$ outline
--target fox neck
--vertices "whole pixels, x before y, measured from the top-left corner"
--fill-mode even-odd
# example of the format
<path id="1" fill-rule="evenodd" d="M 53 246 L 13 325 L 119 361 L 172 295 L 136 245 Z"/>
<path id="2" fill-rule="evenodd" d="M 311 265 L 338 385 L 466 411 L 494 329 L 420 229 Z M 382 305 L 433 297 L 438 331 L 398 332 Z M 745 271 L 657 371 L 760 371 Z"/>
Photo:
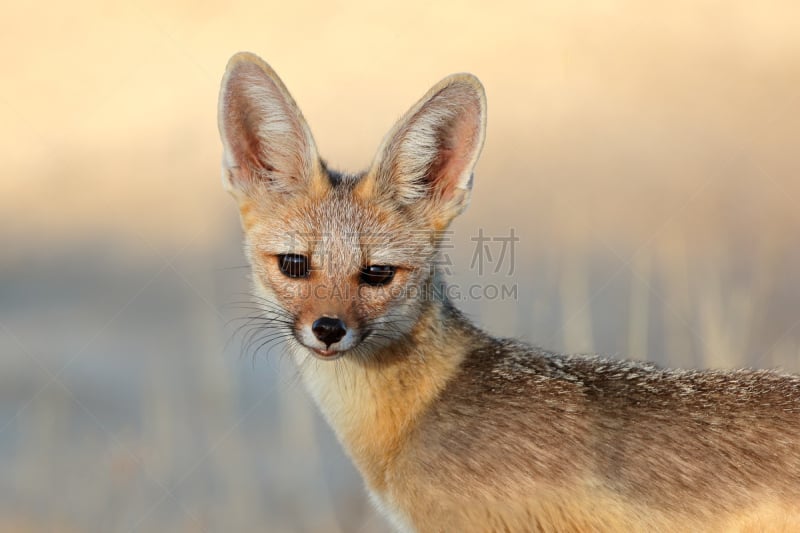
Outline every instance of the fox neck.
<path id="1" fill-rule="evenodd" d="M 420 417 L 458 369 L 477 331 L 445 300 L 426 302 L 417 322 L 407 339 L 381 349 L 368 359 L 346 357 L 330 362 L 311 359 L 305 348 L 297 347 L 295 353 L 303 380 L 324 415 L 364 476 L 371 489 L 380 492 L 385 488 L 387 475 L 395 458 Z"/>

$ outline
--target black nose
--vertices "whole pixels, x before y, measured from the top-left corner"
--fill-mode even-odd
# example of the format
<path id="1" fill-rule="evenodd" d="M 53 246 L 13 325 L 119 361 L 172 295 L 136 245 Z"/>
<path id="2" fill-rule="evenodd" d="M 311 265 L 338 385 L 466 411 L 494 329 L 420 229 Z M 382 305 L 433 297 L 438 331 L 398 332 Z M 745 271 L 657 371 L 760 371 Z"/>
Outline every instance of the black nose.
<path id="1" fill-rule="evenodd" d="M 332 344 L 338 342 L 346 334 L 346 330 L 344 322 L 338 318 L 322 317 L 313 322 L 312 330 L 316 337 L 328 347 Z"/>

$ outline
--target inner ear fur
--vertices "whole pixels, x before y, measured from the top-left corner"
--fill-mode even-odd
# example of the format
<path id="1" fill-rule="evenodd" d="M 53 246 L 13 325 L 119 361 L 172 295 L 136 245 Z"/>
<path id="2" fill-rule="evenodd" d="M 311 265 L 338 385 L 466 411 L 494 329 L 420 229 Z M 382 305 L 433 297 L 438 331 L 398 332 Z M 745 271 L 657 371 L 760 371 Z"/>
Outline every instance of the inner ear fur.
<path id="1" fill-rule="evenodd" d="M 385 137 L 362 187 L 362 193 L 387 196 L 403 205 L 428 204 L 448 221 L 467 206 L 472 182 L 472 175 L 484 141 L 486 118 L 486 102 L 484 90 L 479 80 L 471 74 L 457 74 L 445 78 L 428 91 L 395 125 Z"/>
<path id="2" fill-rule="evenodd" d="M 276 192 L 290 193 L 306 188 L 319 178 L 320 163 L 315 144 L 309 128 L 297 105 L 280 79 L 271 67 L 255 54 L 241 52 L 233 56 L 228 63 L 221 85 L 218 114 L 218 125 L 224 148 L 223 171 L 224 185 L 233 193 L 248 192 L 257 187 Z"/>

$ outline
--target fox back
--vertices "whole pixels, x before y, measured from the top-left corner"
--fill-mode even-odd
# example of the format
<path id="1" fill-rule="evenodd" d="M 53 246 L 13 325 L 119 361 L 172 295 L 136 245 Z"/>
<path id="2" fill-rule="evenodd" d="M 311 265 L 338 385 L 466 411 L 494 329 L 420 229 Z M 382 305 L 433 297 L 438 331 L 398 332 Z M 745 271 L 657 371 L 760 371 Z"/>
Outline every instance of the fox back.
<path id="1" fill-rule="evenodd" d="M 470 74 L 450 75 L 428 91 L 387 133 L 370 167 L 360 174 L 345 174 L 330 170 L 319 156 L 307 123 L 280 79 L 263 60 L 246 52 L 230 59 L 220 93 L 219 126 L 224 149 L 223 183 L 237 201 L 253 276 L 254 298 L 278 336 L 284 337 L 308 389 L 361 473 L 373 499 L 400 531 L 800 531 L 800 377 L 767 371 L 706 371 L 666 370 L 644 363 L 550 353 L 517 342 L 491 337 L 470 323 L 449 301 L 437 260 L 444 230 L 469 202 L 473 171 L 484 141 L 487 102 L 480 82 Z"/>

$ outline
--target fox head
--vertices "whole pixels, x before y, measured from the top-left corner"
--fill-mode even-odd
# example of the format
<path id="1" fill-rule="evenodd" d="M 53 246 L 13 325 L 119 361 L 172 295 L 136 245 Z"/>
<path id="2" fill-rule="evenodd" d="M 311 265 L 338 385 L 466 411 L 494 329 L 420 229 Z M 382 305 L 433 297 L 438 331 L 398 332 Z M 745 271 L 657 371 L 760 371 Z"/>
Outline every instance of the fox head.
<path id="1" fill-rule="evenodd" d="M 434 265 L 443 231 L 469 201 L 473 170 L 484 142 L 486 103 L 481 82 L 470 74 L 451 75 L 434 86 L 397 122 L 384 139 L 368 171 L 349 176 L 328 169 L 320 157 L 306 121 L 281 80 L 265 62 L 251 53 L 239 53 L 230 59 L 222 83 L 219 104 L 219 129 L 224 148 L 223 183 L 238 203 L 257 301 L 276 327 L 284 328 L 291 343 L 302 346 L 319 358 L 330 360 L 349 354 L 365 357 L 410 335 L 437 281 Z"/>

